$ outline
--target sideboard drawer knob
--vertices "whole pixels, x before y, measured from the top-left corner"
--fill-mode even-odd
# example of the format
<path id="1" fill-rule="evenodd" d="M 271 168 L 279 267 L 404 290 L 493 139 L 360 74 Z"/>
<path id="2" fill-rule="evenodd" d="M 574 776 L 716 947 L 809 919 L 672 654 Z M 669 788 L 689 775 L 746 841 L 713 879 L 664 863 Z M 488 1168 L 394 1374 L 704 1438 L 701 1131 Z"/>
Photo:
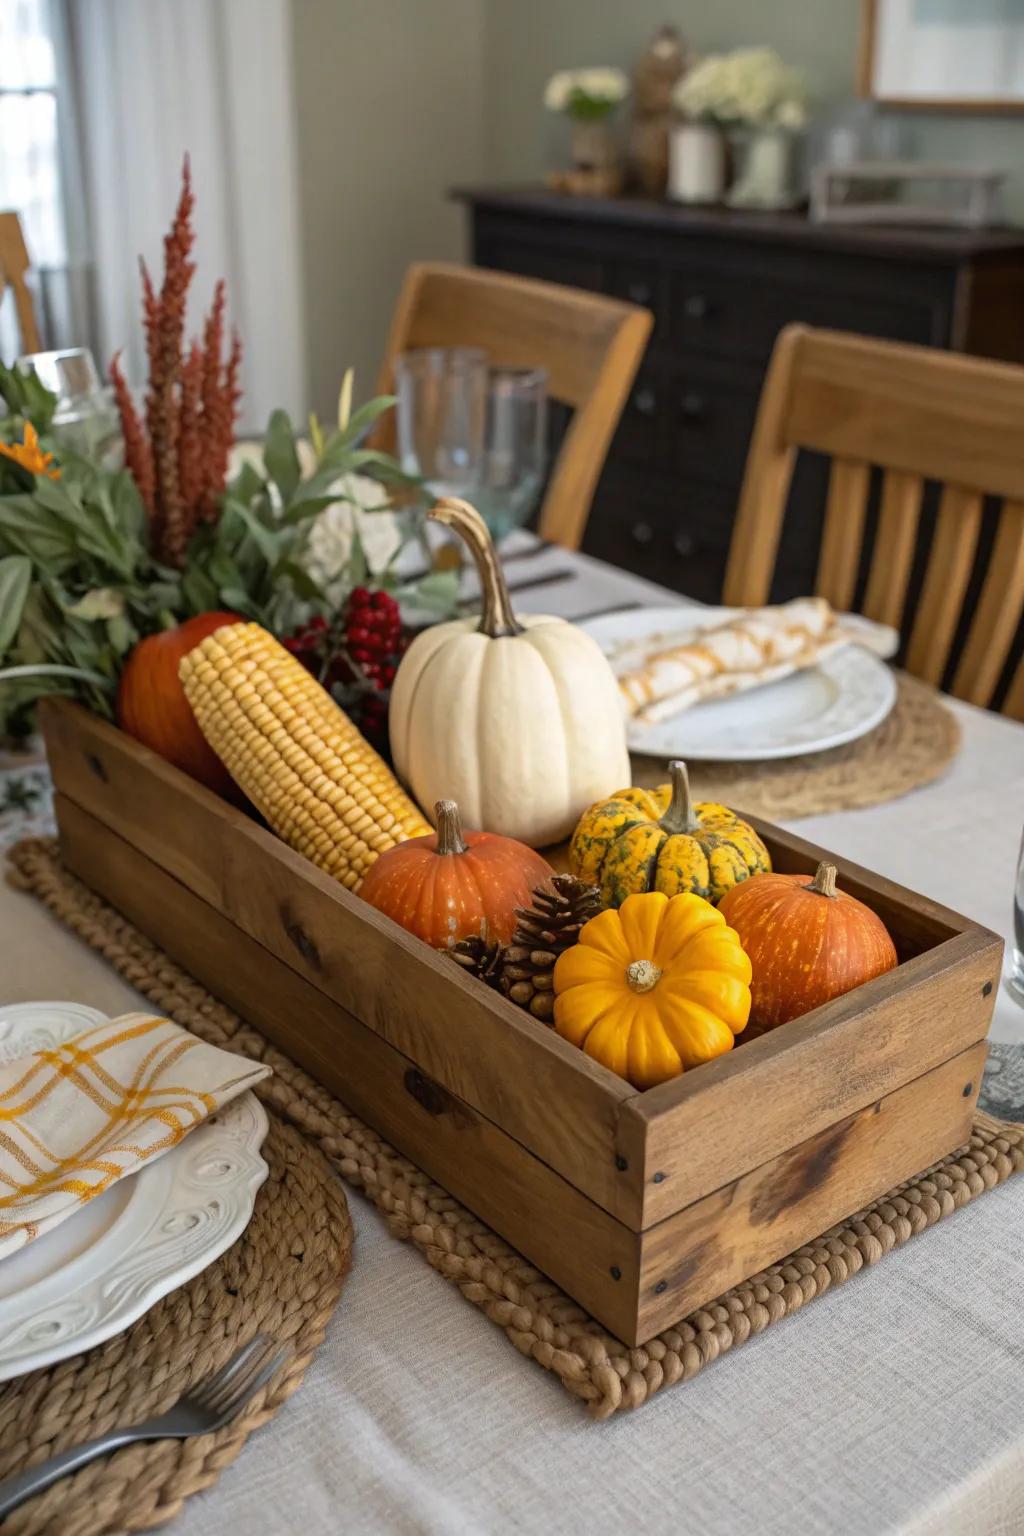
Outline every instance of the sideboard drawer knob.
<path id="1" fill-rule="evenodd" d="M 628 284 L 626 292 L 629 300 L 638 305 L 649 306 L 652 298 L 652 288 L 647 282 L 636 281 Z"/>
<path id="2" fill-rule="evenodd" d="M 685 419 L 691 421 L 698 421 L 703 419 L 706 413 L 706 403 L 704 397 L 693 391 L 687 391 L 682 398 L 680 406 L 681 415 Z"/>
<path id="3" fill-rule="evenodd" d="M 697 546 L 693 535 L 687 531 L 678 531 L 673 540 L 673 547 L 678 556 L 687 558 L 693 555 Z"/>
<path id="4" fill-rule="evenodd" d="M 638 413 L 647 416 L 655 414 L 657 403 L 655 391 L 651 387 L 641 386 L 635 393 L 633 399 L 633 406 Z"/>
<path id="5" fill-rule="evenodd" d="M 691 293 L 684 299 L 684 312 L 687 318 L 698 320 L 706 318 L 709 308 L 708 301 L 705 295 L 700 293 Z"/>
<path id="6" fill-rule="evenodd" d="M 654 531 L 651 525 L 647 522 L 641 520 L 634 524 L 631 530 L 631 535 L 634 542 L 640 545 L 646 546 L 652 542 L 654 535 Z"/>

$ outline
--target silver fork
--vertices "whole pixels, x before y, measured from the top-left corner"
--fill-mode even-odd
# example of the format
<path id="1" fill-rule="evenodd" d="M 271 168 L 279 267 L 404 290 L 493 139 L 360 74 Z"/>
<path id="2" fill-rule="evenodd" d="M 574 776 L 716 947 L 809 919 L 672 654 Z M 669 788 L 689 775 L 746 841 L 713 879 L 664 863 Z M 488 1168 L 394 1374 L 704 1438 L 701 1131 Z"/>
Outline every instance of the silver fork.
<path id="1" fill-rule="evenodd" d="M 67 1450 L 0 1484 L 0 1522 L 20 1504 L 95 1459 L 129 1443 L 170 1438 L 183 1439 L 195 1435 L 215 1432 L 229 1423 L 247 1401 L 266 1385 L 287 1357 L 288 1350 L 279 1349 L 276 1342 L 264 1335 L 257 1335 L 221 1369 L 193 1387 L 168 1411 L 133 1427 L 112 1430 L 98 1438 Z"/>

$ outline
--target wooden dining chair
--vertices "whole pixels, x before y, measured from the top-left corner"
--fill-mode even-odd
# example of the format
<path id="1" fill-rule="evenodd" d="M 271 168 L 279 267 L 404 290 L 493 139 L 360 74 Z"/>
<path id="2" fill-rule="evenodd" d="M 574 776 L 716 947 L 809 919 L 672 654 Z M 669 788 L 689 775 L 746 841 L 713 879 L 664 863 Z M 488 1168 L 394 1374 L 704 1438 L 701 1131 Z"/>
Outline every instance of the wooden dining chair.
<path id="1" fill-rule="evenodd" d="M 539 533 L 545 538 L 573 550 L 581 543 L 596 485 L 654 321 L 649 311 L 627 302 L 555 284 L 485 269 L 444 264 L 415 264 L 409 268 L 394 313 L 380 383 L 380 393 L 392 392 L 394 361 L 401 352 L 424 347 L 478 346 L 486 350 L 492 363 L 503 366 L 546 368 L 550 398 L 572 408 L 573 415 L 550 478 L 540 516 Z M 392 451 L 394 444 L 393 412 L 383 422 L 379 443 Z"/>
<path id="2" fill-rule="evenodd" d="M 10 288 L 13 294 L 23 353 L 34 353 L 43 350 L 34 309 L 32 295 L 24 276 L 31 267 L 18 213 L 0 211 L 0 302 L 6 289 Z"/>
<path id="3" fill-rule="evenodd" d="M 1024 610 L 1024 368 L 967 356 L 793 325 L 777 338 L 762 390 L 729 555 L 722 600 L 729 605 L 762 605 L 768 598 L 798 450 L 822 453 L 831 459 L 815 590 L 838 609 L 850 609 L 856 593 L 873 465 L 882 471 L 881 496 L 862 609 L 869 618 L 901 628 L 917 541 L 925 482 L 937 482 L 942 488 L 920 595 L 909 624 L 906 669 L 938 686 L 954 661 L 950 692 L 980 706 L 991 704 Z M 976 556 L 985 498 L 1002 501 L 990 557 L 959 656 L 950 658 Z M 1004 712 L 1024 720 L 1024 659 L 1003 701 Z"/>

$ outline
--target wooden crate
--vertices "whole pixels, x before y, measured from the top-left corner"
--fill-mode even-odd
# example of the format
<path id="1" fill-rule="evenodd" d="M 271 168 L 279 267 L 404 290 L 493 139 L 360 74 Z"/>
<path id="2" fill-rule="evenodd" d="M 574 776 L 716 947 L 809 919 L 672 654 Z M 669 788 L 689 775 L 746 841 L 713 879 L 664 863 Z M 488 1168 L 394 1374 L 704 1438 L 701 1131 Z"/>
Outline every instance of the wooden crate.
<path id="1" fill-rule="evenodd" d="M 630 1345 L 642 1341 L 813 1237 L 966 1141 L 979 1087 L 1003 946 L 998 936 L 838 857 L 841 886 L 872 905 L 892 932 L 902 962 L 895 971 L 670 1083 L 641 1094 L 360 901 L 261 827 L 110 725 L 64 701 L 48 701 L 42 711 L 64 858 L 70 867 L 211 990 L 250 1021 Z M 779 871 L 812 871 L 823 852 L 790 833 L 757 823 Z"/>

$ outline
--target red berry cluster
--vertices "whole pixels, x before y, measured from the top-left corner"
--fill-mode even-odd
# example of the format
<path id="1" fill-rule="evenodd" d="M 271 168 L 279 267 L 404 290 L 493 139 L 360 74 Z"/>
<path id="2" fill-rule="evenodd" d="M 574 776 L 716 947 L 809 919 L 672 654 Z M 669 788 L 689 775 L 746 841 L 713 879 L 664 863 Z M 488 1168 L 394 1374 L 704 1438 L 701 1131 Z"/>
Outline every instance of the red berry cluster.
<path id="1" fill-rule="evenodd" d="M 398 603 L 389 593 L 358 587 L 351 592 L 337 626 L 318 616 L 282 642 L 332 693 L 378 749 L 386 751 L 388 697 L 397 667 L 409 639 L 403 635 Z"/>

